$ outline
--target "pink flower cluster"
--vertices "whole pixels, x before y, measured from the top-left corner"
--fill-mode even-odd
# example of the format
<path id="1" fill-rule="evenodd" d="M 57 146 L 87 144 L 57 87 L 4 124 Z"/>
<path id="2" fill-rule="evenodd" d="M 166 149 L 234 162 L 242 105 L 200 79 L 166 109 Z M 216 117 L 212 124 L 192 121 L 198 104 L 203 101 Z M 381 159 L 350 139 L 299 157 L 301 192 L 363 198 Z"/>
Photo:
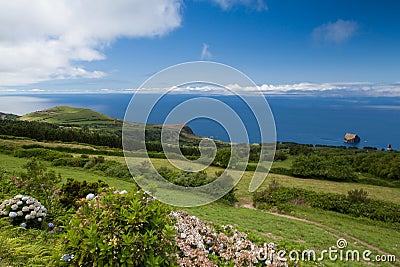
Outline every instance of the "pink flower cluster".
<path id="1" fill-rule="evenodd" d="M 171 212 L 170 216 L 176 220 L 175 228 L 176 232 L 176 244 L 179 250 L 178 259 L 178 264 L 183 267 L 202 266 L 206 267 L 217 266 L 216 261 L 229 265 L 234 264 L 234 266 L 287 266 L 285 262 L 282 262 L 272 254 L 276 249 L 276 244 L 272 243 L 266 243 L 262 245 L 255 244 L 248 239 L 246 234 L 238 231 L 231 225 L 223 226 L 219 229 L 211 224 L 202 221 L 195 216 L 190 216 L 188 213 L 181 211 Z"/>

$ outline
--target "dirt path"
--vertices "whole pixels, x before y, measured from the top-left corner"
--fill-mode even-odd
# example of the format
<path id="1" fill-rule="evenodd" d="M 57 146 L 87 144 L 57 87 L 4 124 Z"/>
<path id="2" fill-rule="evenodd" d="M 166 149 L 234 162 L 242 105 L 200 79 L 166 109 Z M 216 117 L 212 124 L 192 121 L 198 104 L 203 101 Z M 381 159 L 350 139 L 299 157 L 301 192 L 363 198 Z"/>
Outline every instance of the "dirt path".
<path id="1" fill-rule="evenodd" d="M 341 232 L 341 235 L 334 233 L 339 231 L 324 224 L 306 219 L 300 218 L 294 216 L 277 213 L 273 212 L 263 211 L 264 212 L 271 215 L 278 217 L 284 218 L 301 222 L 313 225 L 317 227 L 320 230 L 332 236 L 337 239 L 344 238 L 349 241 L 357 242 L 357 243 L 362 245 L 366 247 L 371 250 L 375 251 L 382 255 L 392 255 L 392 253 L 389 253 L 377 247 L 357 238 L 347 233 L 345 233 Z M 249 204 L 243 204 L 239 207 L 246 208 L 256 210 L 256 209 L 253 205 Z M 396 264 L 397 265 L 394 265 L 388 262 L 385 262 L 391 266 L 399 266 L 398 261 L 397 259 Z"/>

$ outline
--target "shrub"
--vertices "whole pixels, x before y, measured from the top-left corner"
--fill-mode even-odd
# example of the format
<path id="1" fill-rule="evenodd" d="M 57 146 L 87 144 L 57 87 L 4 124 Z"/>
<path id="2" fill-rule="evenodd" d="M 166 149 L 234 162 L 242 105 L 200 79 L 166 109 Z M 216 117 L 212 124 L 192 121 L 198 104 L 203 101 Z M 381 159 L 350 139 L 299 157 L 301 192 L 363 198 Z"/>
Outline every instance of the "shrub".
<path id="1" fill-rule="evenodd" d="M 105 188 L 108 187 L 108 184 L 101 180 L 99 180 L 96 182 L 88 182 L 84 181 L 82 182 L 75 180 L 69 177 L 67 181 L 61 188 L 61 196 L 59 201 L 62 206 L 67 209 L 78 206 L 77 201 L 85 197 L 90 193 L 97 194 L 101 188 Z"/>
<path id="2" fill-rule="evenodd" d="M 6 170 L 2 168 L 0 168 L 0 199 L 6 198 L 16 194 L 18 194 L 16 193 L 22 190 L 17 187 L 18 184 L 15 178 L 8 174 Z"/>
<path id="3" fill-rule="evenodd" d="M 400 221 L 400 205 L 385 201 L 378 200 L 366 199 L 366 191 L 362 190 L 357 190 L 357 193 L 350 193 L 364 200 L 362 201 L 355 201 L 343 194 L 321 193 L 298 188 L 294 188 L 280 187 L 279 189 L 272 191 L 268 189 L 255 192 L 253 195 L 254 206 L 269 208 L 273 206 L 280 207 L 284 206 L 286 211 L 290 204 L 300 203 L 303 205 L 308 205 L 314 208 L 325 210 L 333 211 L 357 217 L 363 217 L 384 222 L 397 223 Z"/>
<path id="4" fill-rule="evenodd" d="M 282 151 L 278 151 L 280 150 L 276 151 L 275 155 L 274 156 L 274 161 L 283 161 L 287 159 L 287 154 Z"/>
<path id="5" fill-rule="evenodd" d="M 81 158 L 63 158 L 55 159 L 52 163 L 53 166 L 60 166 L 77 167 L 84 167 L 85 165 L 88 161 L 88 159 L 80 157 Z"/>
<path id="6" fill-rule="evenodd" d="M 134 193 L 122 194 L 114 193 L 111 188 L 104 191 L 93 200 L 84 200 L 77 212 L 72 218 L 66 229 L 65 240 L 63 244 L 62 253 L 69 256 L 70 264 L 82 266 L 172 266 L 176 261 L 175 256 L 173 220 L 168 216 L 170 211 L 168 207 L 142 191 L 138 191 Z"/>
<path id="7" fill-rule="evenodd" d="M 46 206 L 49 198 L 53 193 L 56 187 L 61 181 L 61 176 L 56 174 L 54 171 L 50 170 L 50 171 L 41 163 L 34 159 L 30 160 L 23 166 L 26 171 L 21 173 L 21 177 L 18 182 L 25 190 L 36 197 L 40 198 Z"/>
<path id="8" fill-rule="evenodd" d="M 72 155 L 65 153 L 50 150 L 42 148 L 34 148 L 30 149 L 23 149 L 17 150 L 13 153 L 15 157 L 24 158 L 33 158 L 33 157 L 47 161 L 54 161 L 55 159 L 72 157 Z"/>
<path id="9" fill-rule="evenodd" d="M 281 189 L 281 187 L 280 183 L 276 180 L 274 180 L 276 179 L 272 180 L 268 186 L 268 188 L 270 192 L 278 190 L 280 187 Z"/>
<path id="10" fill-rule="evenodd" d="M 360 189 L 356 189 L 348 191 L 348 197 L 350 201 L 357 202 L 362 202 L 366 201 L 368 196 L 368 192 L 366 190 Z"/>
<path id="11" fill-rule="evenodd" d="M 48 210 L 38 201 L 34 197 L 20 195 L 16 195 L 14 198 L 3 201 L 0 205 L 0 217 L 9 217 L 13 225 L 19 225 L 23 227 L 36 227 L 40 228 Z"/>
<path id="12" fill-rule="evenodd" d="M 356 180 L 357 177 L 349 162 L 348 162 L 346 158 L 340 156 L 330 157 L 329 158 L 321 156 L 313 155 L 307 156 L 299 156 L 293 161 L 292 168 L 292 172 L 294 176 L 308 178 L 319 178 L 331 180 L 343 181 Z"/>

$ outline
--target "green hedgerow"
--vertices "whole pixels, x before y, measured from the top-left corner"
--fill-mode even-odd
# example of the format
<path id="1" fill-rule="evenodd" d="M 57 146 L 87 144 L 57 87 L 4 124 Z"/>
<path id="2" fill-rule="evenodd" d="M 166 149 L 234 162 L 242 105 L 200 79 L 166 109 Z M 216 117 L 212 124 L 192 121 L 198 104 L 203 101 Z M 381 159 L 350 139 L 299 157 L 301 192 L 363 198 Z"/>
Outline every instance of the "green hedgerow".
<path id="1" fill-rule="evenodd" d="M 59 263 L 71 264 L 82 266 L 174 266 L 176 261 L 175 254 L 173 220 L 168 216 L 170 209 L 166 205 L 156 200 L 142 190 L 132 193 L 113 192 L 113 189 L 109 188 L 91 200 L 85 199 L 77 211 L 73 216 L 64 234 L 64 240 L 57 256 Z"/>

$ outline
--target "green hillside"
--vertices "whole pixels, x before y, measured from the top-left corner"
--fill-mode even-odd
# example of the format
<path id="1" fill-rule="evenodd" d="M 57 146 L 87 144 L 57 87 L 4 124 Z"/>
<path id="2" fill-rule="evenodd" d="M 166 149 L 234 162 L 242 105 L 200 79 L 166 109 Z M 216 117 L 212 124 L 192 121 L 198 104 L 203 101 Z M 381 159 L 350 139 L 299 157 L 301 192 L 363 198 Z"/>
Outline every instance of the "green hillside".
<path id="1" fill-rule="evenodd" d="M 116 119 L 112 118 L 105 115 L 89 109 L 84 108 L 80 108 L 65 106 L 58 106 L 53 108 L 52 108 L 27 114 L 21 117 L 20 120 L 29 121 L 34 121 L 51 123 L 58 124 L 80 125 L 99 124 L 117 124 L 121 125 L 123 121 Z"/>
<path id="2" fill-rule="evenodd" d="M 83 129 L 88 132 L 103 134 L 108 134 L 114 136 L 121 137 L 122 133 L 122 127 L 124 122 L 122 120 L 113 118 L 92 110 L 85 108 L 81 108 L 66 106 L 57 106 L 52 108 L 27 114 L 19 118 L 20 123 L 21 122 L 50 123 L 55 124 L 63 128 L 76 129 L 78 130 Z M 180 124 L 171 124 L 166 128 L 170 131 L 180 131 L 181 141 L 185 144 L 193 145 L 199 142 L 200 138 L 193 133 L 189 126 Z M 158 124 L 146 124 L 146 140 L 151 141 L 159 141 L 160 139 L 161 131 L 163 126 Z M 129 122 L 126 126 L 130 128 L 132 132 L 142 129 L 143 124 L 135 122 Z M 24 137 L 37 138 L 37 137 L 24 135 Z"/>

